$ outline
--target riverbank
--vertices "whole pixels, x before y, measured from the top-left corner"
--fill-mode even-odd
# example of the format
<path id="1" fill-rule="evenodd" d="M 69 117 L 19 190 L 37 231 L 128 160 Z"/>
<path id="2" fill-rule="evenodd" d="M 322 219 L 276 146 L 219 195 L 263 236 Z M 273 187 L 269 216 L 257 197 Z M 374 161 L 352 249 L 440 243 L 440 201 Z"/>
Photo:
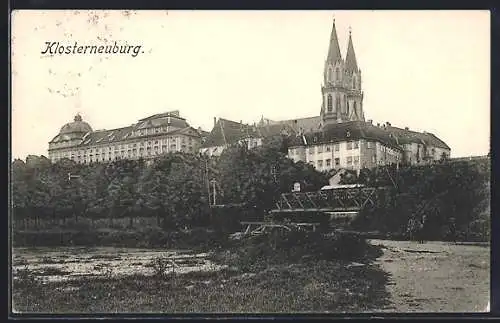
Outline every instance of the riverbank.
<path id="1" fill-rule="evenodd" d="M 216 249 L 226 244 L 229 233 L 217 232 L 213 230 L 205 228 L 197 228 L 186 230 L 167 231 L 157 227 L 145 227 L 136 229 L 116 228 L 102 228 L 78 230 L 64 229 L 20 230 L 13 232 L 12 243 L 14 248 L 29 247 L 104 247 L 129 248 L 150 248 L 173 249 L 192 249 L 201 250 Z"/>
<path id="2" fill-rule="evenodd" d="M 254 273 L 244 273 L 225 270 L 218 272 L 200 272 L 174 276 L 164 279 L 142 275 L 117 278 L 84 278 L 68 282 L 57 282 L 39 283 L 22 286 L 14 286 L 13 295 L 13 307 L 17 312 L 28 313 L 117 313 L 135 312 L 146 313 L 150 312 L 163 313 L 279 313 L 302 312 L 362 312 L 371 311 L 384 306 L 389 296 L 385 290 L 386 274 L 376 266 L 337 261 L 312 261 L 307 263 L 273 266 Z"/>
<path id="3" fill-rule="evenodd" d="M 369 246 L 364 240 L 356 237 L 330 236 L 315 234 L 296 233 L 284 236 L 265 235 L 231 242 L 223 249 L 209 255 L 202 261 L 219 267 L 204 270 L 184 271 L 175 266 L 169 266 L 172 256 L 155 250 L 145 259 L 146 251 L 117 250 L 104 256 L 100 250 L 88 250 L 84 253 L 73 250 L 44 252 L 38 249 L 28 258 L 29 250 L 24 249 L 24 256 L 15 258 L 17 269 L 13 289 L 13 307 L 20 312 L 82 313 L 139 312 L 178 313 L 182 312 L 197 313 L 203 312 L 248 313 L 333 312 L 331 313 L 373 311 L 387 305 L 388 294 L 385 288 L 388 276 L 373 262 L 380 253 L 379 247 Z M 64 269 L 54 267 L 61 261 L 66 262 L 65 269 L 78 268 L 79 276 L 61 273 Z M 39 275 L 52 276 L 68 276 L 72 279 L 41 279 Z M 116 264 L 125 259 L 129 262 Z M 74 259 L 74 265 L 67 264 Z M 72 251 L 73 257 L 67 257 Z"/>

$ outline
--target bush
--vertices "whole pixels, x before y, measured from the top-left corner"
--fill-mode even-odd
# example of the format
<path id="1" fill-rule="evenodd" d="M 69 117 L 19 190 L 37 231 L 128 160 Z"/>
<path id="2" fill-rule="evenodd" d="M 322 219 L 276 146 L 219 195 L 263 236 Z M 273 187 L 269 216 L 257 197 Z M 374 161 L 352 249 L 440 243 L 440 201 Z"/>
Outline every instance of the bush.
<path id="1" fill-rule="evenodd" d="M 235 266 L 242 270 L 251 271 L 260 270 L 270 265 L 294 261 L 300 262 L 308 259 L 321 260 L 354 260 L 363 258 L 368 254 L 369 246 L 365 239 L 356 234 L 338 233 L 325 235 L 319 232 L 309 232 L 294 230 L 290 232 L 281 232 L 276 230 L 271 232 L 255 236 L 249 236 L 237 241 L 233 241 L 227 252 L 219 253 L 215 259 L 231 266 Z"/>

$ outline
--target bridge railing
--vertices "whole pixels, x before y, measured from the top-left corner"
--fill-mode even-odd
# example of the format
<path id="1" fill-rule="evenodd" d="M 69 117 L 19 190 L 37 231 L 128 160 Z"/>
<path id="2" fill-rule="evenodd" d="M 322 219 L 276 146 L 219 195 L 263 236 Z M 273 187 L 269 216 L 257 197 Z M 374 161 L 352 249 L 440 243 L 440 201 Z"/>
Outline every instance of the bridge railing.
<path id="1" fill-rule="evenodd" d="M 297 211 L 308 212 L 326 212 L 349 211 L 358 211 L 367 206 L 374 206 L 376 201 L 374 194 L 378 188 L 364 187 L 362 188 L 336 189 L 313 192 L 301 192 L 283 193 L 280 197 L 276 204 L 276 209 L 270 212 L 293 212 Z"/>

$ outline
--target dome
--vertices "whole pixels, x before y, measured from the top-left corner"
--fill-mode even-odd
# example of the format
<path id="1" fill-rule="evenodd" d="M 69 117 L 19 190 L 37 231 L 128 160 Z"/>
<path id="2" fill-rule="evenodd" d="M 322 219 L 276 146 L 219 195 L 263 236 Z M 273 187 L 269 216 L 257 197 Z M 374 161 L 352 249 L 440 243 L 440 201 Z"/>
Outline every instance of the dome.
<path id="1" fill-rule="evenodd" d="M 60 135 L 65 134 L 80 133 L 84 134 L 90 132 L 92 132 L 92 129 L 90 125 L 86 122 L 82 121 L 82 117 L 78 114 L 74 117 L 74 122 L 71 122 L 64 125 L 61 129 L 59 133 Z"/>

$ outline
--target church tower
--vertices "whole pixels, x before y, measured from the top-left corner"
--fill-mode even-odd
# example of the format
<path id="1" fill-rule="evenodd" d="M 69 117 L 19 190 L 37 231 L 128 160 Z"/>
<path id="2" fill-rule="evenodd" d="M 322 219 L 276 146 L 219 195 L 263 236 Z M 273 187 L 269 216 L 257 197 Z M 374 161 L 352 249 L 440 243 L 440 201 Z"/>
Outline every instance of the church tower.
<path id="1" fill-rule="evenodd" d="M 349 40 L 346 58 L 344 62 L 341 54 L 334 20 L 332 28 L 328 53 L 324 68 L 324 78 L 322 88 L 322 93 L 321 122 L 323 126 L 349 121 L 364 120 L 362 104 L 363 94 L 361 90 L 361 72 L 357 65 L 352 39 L 351 32 L 349 32 Z"/>

